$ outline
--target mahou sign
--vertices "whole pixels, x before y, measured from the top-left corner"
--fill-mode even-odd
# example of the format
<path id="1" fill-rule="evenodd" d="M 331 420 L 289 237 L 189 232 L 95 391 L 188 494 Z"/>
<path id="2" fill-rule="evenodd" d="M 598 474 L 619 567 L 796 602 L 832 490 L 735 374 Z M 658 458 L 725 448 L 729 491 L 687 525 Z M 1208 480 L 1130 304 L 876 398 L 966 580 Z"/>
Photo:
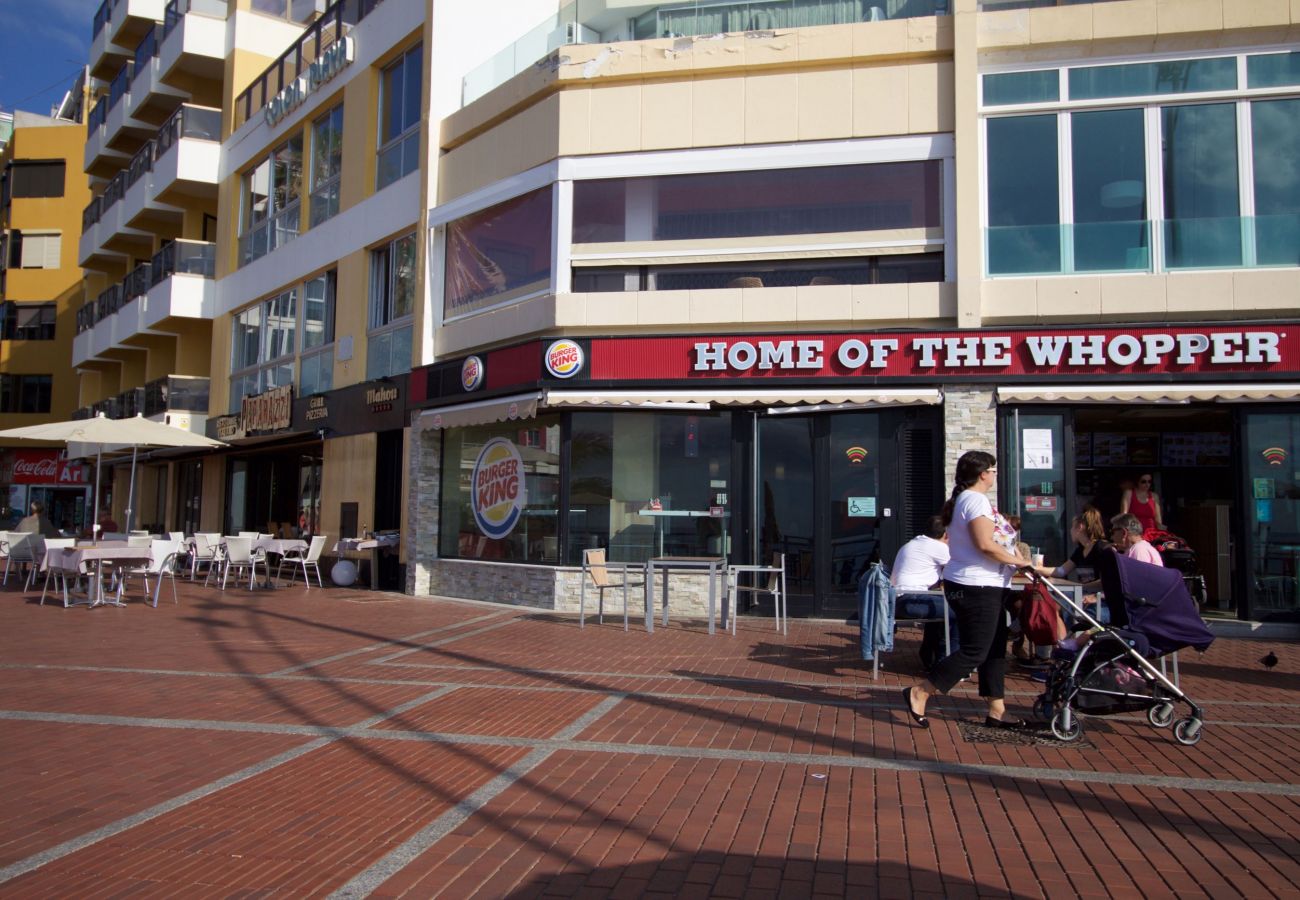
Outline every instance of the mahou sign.
<path id="1" fill-rule="evenodd" d="M 1300 368 L 1300 325 L 1279 326 L 1185 327 L 1154 329 L 1065 329 L 1049 331 L 907 332 L 611 339 L 592 341 L 590 369 L 592 379 L 679 379 L 724 378 L 895 377 L 1055 375 L 1196 374 L 1293 372 Z"/>
<path id="2" fill-rule="evenodd" d="M 21 451 L 15 451 L 13 466 L 9 480 L 11 484 L 61 485 L 82 486 L 88 483 L 85 465 L 60 459 L 57 451 Z"/>

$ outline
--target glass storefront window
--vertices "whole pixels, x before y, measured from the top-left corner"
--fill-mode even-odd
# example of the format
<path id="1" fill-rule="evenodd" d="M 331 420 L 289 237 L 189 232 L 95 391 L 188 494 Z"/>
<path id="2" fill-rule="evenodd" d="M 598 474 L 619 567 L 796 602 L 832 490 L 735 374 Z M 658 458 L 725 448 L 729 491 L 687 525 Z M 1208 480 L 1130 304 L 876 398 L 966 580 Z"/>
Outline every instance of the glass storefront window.
<path id="1" fill-rule="evenodd" d="M 1000 511 L 1007 516 L 1021 516 L 1021 540 L 1044 554 L 1045 561 L 1053 566 L 1063 563 L 1073 549 L 1069 542 L 1066 514 L 1066 488 L 1065 415 L 1058 413 L 1033 413 L 1013 411 L 1004 417 L 998 472 Z"/>
<path id="2" fill-rule="evenodd" d="M 552 187 L 548 186 L 455 221 L 447 227 L 446 254 L 445 314 L 449 317 L 466 313 L 543 290 L 549 287 L 552 255 Z"/>
<path id="3" fill-rule="evenodd" d="M 1058 152 L 1057 115 L 992 118 L 987 123 L 987 150 L 988 212 L 987 267 L 989 274 L 1017 274 L 1061 272 L 1060 210 L 1058 188 Z"/>
<path id="4" fill-rule="evenodd" d="M 727 555 L 732 531 L 727 494 L 736 488 L 731 482 L 730 459 L 732 444 L 730 413 L 699 415 L 684 413 L 578 412 L 572 415 L 571 465 L 568 564 L 578 564 L 583 548 L 608 547 L 610 561 L 639 562 L 656 555 Z M 728 511 L 722 518 L 710 514 L 716 506 Z"/>
<path id="5" fill-rule="evenodd" d="M 1245 523 L 1250 535 L 1251 617 L 1258 620 L 1295 617 L 1300 608 L 1300 476 L 1296 454 L 1300 451 L 1300 415 L 1290 412 L 1247 413 L 1245 457 L 1247 484 Z"/>
<path id="6" fill-rule="evenodd" d="M 1148 233 L 1145 211 L 1146 190 L 1143 112 L 1137 108 L 1074 113 L 1072 117 L 1072 137 L 1075 271 L 1115 271 L 1148 268 L 1150 261 Z"/>
<path id="7" fill-rule="evenodd" d="M 1242 251 L 1237 149 L 1236 108 L 1232 103 L 1165 107 L 1161 109 L 1164 180 L 1165 256 L 1169 268 L 1236 266 L 1242 263 Z"/>
<path id="8" fill-rule="evenodd" d="M 560 458 L 560 417 L 553 415 L 525 421 L 497 423 L 448 430 L 443 433 L 440 538 L 439 552 L 442 557 L 554 564 L 558 561 Z"/>

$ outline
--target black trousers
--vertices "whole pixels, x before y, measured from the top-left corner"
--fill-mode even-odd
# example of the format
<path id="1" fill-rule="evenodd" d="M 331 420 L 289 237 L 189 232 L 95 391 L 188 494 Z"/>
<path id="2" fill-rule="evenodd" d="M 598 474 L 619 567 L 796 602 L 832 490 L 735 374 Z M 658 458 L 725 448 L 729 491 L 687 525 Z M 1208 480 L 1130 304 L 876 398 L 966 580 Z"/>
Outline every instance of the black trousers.
<path id="1" fill-rule="evenodd" d="M 979 696 L 994 699 L 1004 698 L 1008 629 L 1005 608 L 1008 590 L 1001 587 L 964 585 L 944 580 L 943 587 L 946 598 L 957 619 L 960 643 L 958 649 L 937 663 L 931 673 L 931 681 L 940 692 L 946 693 L 973 671 L 979 671 Z"/>

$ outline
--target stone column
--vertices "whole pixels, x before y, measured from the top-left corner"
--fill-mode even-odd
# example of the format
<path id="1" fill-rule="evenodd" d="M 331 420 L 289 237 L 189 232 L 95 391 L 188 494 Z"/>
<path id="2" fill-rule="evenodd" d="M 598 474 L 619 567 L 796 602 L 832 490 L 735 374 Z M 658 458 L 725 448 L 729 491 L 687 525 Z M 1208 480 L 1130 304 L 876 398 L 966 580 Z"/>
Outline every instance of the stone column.
<path id="1" fill-rule="evenodd" d="M 439 430 L 411 428 L 409 444 L 410 470 L 408 497 L 408 522 L 411 533 L 407 547 L 407 594 L 427 596 L 432 593 L 431 576 L 439 542 L 439 520 L 441 459 L 440 461 L 441 434 Z"/>
<path id="2" fill-rule="evenodd" d="M 997 427 L 995 387 L 955 385 L 944 387 L 945 445 L 944 459 L 945 499 L 951 490 L 953 476 L 958 458 L 967 450 L 983 450 L 997 454 Z"/>

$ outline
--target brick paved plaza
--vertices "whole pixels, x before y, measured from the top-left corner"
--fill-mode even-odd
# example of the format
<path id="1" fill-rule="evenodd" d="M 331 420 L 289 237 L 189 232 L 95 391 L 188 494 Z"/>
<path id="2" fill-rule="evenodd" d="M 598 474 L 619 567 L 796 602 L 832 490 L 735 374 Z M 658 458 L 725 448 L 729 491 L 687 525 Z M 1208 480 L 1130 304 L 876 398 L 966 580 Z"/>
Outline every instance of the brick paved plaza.
<path id="1" fill-rule="evenodd" d="M 1185 749 L 1139 716 L 1086 720 L 1085 744 L 971 742 L 958 722 L 983 716 L 968 686 L 933 706 L 930 731 L 911 728 L 898 690 L 916 670 L 916 636 L 906 631 L 877 683 L 855 656 L 856 629 L 837 623 L 794 622 L 784 638 L 765 620 L 743 619 L 736 638 L 679 621 L 653 634 L 510 608 L 343 590 L 218 591 L 182 583 L 180 604 L 93 609 L 40 606 L 12 580 L 0 596 L 0 811 L 0 897 L 480 896 L 527 897 L 1091 896 L 1295 895 L 1300 867 L 1300 655 L 1292 645 L 1220 639 L 1203 658 L 1183 654 L 1183 687 L 1205 706 L 1209 723 L 1201 745 Z M 1008 701 L 1025 712 L 1037 691 L 1026 676 L 1012 676 Z M 1271 648 L 1283 662 L 1270 673 L 1255 661 Z"/>

